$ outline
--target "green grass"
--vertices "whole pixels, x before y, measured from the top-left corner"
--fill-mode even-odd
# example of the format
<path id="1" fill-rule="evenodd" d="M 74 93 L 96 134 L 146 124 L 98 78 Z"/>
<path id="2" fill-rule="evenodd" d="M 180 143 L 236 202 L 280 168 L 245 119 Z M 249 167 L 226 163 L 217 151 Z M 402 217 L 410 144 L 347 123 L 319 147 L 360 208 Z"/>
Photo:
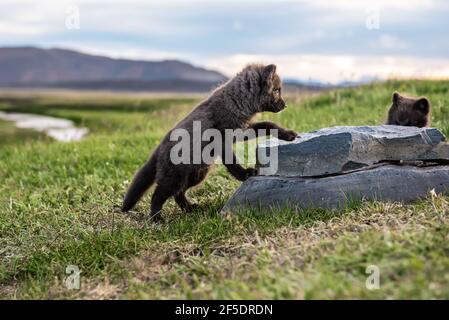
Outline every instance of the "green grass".
<path id="1" fill-rule="evenodd" d="M 59 100 L 39 98 L 31 99 L 13 99 L 9 98 L 0 103 L 0 110 L 6 112 L 22 112 L 39 114 L 69 119 L 75 122 L 79 126 L 85 126 L 95 133 L 110 133 L 144 131 L 149 131 L 169 128 L 172 123 L 163 121 L 154 121 L 156 118 L 160 120 L 174 115 L 167 114 L 167 110 L 170 110 L 173 105 L 177 107 L 173 112 L 178 113 L 181 108 L 190 108 L 196 101 L 191 98 L 168 98 L 164 99 L 158 98 L 147 100 L 138 99 L 134 100 L 128 99 L 124 100 L 120 99 L 105 98 L 104 100 L 90 102 L 83 99 L 77 99 Z"/>
<path id="2" fill-rule="evenodd" d="M 122 214 L 118 209 L 130 178 L 171 126 L 189 112 L 198 100 L 177 98 L 169 99 L 83 101 L 61 100 L 23 99 L 3 99 L 0 109 L 44 114 L 73 119 L 77 124 L 89 127 L 91 132 L 85 140 L 75 143 L 60 143 L 46 139 L 24 138 L 9 125 L 3 122 L 8 143 L 0 144 L 0 291 L 1 298 L 157 298 L 306 298 L 449 298 L 449 196 L 432 195 L 411 205 L 380 203 L 355 204 L 339 212 L 311 210 L 297 214 L 285 209 L 273 214 L 247 212 L 231 217 L 220 217 L 219 210 L 239 184 L 219 165 L 202 185 L 190 192 L 189 196 L 200 205 L 200 209 L 191 215 L 184 215 L 171 200 L 164 208 L 165 224 L 153 225 L 147 218 L 148 196 L 128 215 Z M 433 104 L 433 125 L 449 135 L 449 83 L 442 81 L 390 81 L 356 88 L 334 91 L 311 97 L 293 96 L 288 98 L 289 109 L 279 115 L 265 114 L 258 119 L 266 118 L 303 132 L 327 126 L 377 124 L 382 123 L 393 91 L 398 90 L 413 95 L 426 95 Z M 67 265 L 77 265 L 81 270 L 81 290 L 69 290 L 63 284 Z M 369 290 L 365 287 L 366 267 L 374 264 L 380 268 L 380 290 Z"/>
<path id="3" fill-rule="evenodd" d="M 48 138 L 42 133 L 33 130 L 17 128 L 12 122 L 0 120 L 0 147 L 5 145 L 18 144 L 24 143 L 29 141 L 44 140 L 48 140 Z"/>

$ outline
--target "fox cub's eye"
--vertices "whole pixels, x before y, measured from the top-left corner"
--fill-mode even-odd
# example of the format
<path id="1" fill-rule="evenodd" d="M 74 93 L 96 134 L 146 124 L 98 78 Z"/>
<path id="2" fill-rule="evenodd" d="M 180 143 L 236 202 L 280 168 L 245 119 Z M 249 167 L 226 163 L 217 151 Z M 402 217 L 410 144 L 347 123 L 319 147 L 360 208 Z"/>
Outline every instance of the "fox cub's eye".
<path id="1" fill-rule="evenodd" d="M 276 94 L 279 94 L 280 93 L 280 89 L 277 88 L 272 91 Z"/>

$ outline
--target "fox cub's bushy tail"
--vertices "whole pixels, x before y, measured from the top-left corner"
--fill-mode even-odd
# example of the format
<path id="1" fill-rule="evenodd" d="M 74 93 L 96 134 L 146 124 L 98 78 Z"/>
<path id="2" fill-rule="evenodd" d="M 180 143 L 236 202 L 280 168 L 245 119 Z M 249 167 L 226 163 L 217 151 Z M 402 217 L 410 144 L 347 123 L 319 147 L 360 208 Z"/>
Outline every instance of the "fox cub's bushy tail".
<path id="1" fill-rule="evenodd" d="M 125 196 L 121 211 L 125 212 L 128 211 L 134 207 L 135 205 L 143 195 L 151 186 L 154 183 L 156 174 L 156 167 L 158 150 L 156 150 L 151 157 L 140 169 L 136 174 Z"/>

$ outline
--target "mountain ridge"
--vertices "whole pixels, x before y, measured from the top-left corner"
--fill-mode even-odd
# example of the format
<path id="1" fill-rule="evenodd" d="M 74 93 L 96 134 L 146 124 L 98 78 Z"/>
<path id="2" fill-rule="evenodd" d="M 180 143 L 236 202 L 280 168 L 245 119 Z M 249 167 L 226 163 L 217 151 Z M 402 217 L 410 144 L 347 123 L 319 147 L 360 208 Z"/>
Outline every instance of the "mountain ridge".
<path id="1" fill-rule="evenodd" d="M 0 86 L 9 87 L 77 88 L 84 88 L 89 86 L 93 88 L 135 90 L 175 90 L 178 85 L 186 90 L 201 91 L 208 90 L 227 79 L 224 75 L 216 71 L 194 66 L 188 63 L 177 60 L 148 61 L 142 60 L 118 59 L 97 55 L 88 54 L 69 49 L 57 48 L 45 49 L 28 46 L 22 47 L 0 47 Z M 152 84 L 156 84 L 156 88 L 152 88 Z"/>
<path id="2" fill-rule="evenodd" d="M 30 46 L 23 46 L 19 47 L 0 47 L 0 87 L 11 88 L 24 88 L 37 89 L 41 88 L 54 89 L 97 90 L 132 91 L 167 92 L 207 92 L 227 80 L 226 76 L 217 71 L 195 66 L 189 63 L 174 59 L 154 61 L 125 59 L 85 53 L 70 49 L 62 48 L 50 48 L 46 49 Z M 309 90 L 315 91 L 335 87 L 330 85 L 317 82 L 309 82 L 296 79 L 284 79 L 284 90 L 290 92 Z"/>

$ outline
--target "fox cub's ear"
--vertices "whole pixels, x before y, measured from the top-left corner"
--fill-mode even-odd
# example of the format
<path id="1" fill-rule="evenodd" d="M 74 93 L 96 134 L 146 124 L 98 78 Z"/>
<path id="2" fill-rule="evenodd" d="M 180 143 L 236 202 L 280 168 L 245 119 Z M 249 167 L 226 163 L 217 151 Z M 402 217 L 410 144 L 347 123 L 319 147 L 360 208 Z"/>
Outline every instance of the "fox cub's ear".
<path id="1" fill-rule="evenodd" d="M 263 79 L 267 80 L 269 79 L 275 74 L 276 70 L 276 66 L 277 65 L 271 64 L 267 66 L 266 66 L 263 71 Z"/>
<path id="2" fill-rule="evenodd" d="M 423 97 L 424 98 L 420 98 L 415 104 L 415 108 L 424 114 L 426 114 L 427 115 L 430 111 L 430 102 L 427 98 Z"/>
<path id="3" fill-rule="evenodd" d="M 397 104 L 399 100 L 401 97 L 401 96 L 396 90 L 393 94 L 392 99 L 393 104 Z"/>

